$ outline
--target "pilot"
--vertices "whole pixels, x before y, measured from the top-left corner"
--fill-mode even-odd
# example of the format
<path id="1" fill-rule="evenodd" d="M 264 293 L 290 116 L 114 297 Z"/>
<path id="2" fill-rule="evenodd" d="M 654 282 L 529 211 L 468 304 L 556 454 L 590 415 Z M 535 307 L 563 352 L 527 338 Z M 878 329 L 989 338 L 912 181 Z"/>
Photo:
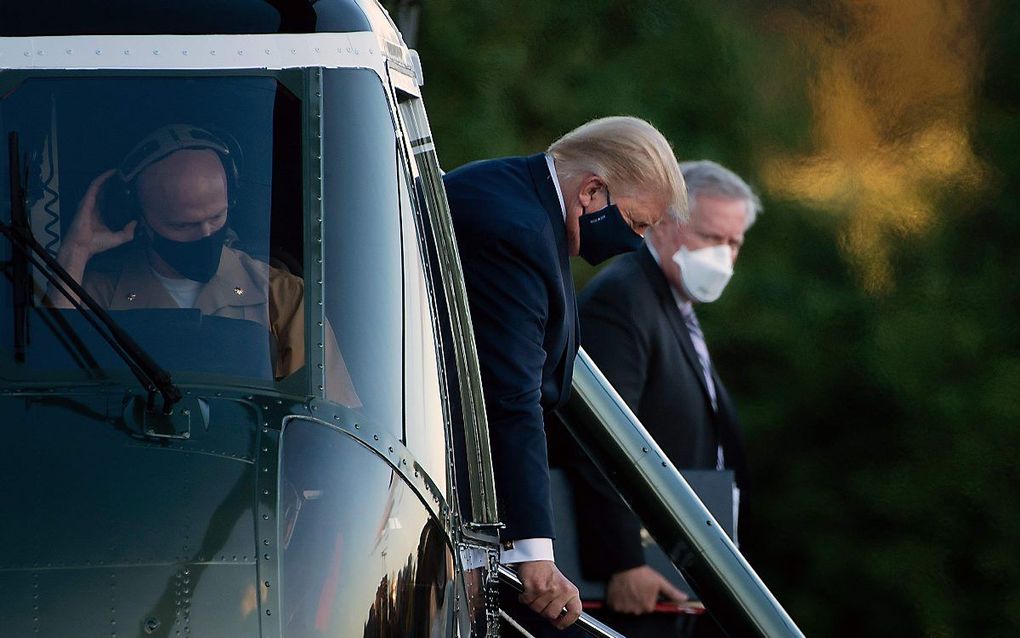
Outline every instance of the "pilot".
<path id="1" fill-rule="evenodd" d="M 230 149 L 208 131 L 188 125 L 171 125 L 153 131 L 130 152 L 120 168 L 106 171 L 91 182 L 56 257 L 69 274 L 102 306 L 111 310 L 155 308 L 198 308 L 203 314 L 258 322 L 270 331 L 274 348 L 273 373 L 280 380 L 304 366 L 304 280 L 286 271 L 271 266 L 227 245 L 230 190 L 227 174 L 236 167 L 228 161 Z M 328 397 L 351 407 L 360 404 L 330 328 L 326 333 Z M 111 227 L 116 211 L 101 209 L 115 198 L 101 195 L 105 189 L 121 189 L 125 205 L 138 208 L 139 214 L 118 229 Z M 71 307 L 71 300 L 51 289 L 46 297 L 53 307 Z"/>

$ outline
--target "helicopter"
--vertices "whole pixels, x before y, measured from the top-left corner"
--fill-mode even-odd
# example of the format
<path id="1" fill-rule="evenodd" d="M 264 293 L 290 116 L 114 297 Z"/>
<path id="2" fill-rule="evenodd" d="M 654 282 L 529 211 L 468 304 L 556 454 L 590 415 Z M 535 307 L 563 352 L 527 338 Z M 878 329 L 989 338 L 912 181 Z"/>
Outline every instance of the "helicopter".
<path id="1" fill-rule="evenodd" d="M 110 0 L 102 9 L 42 0 L 0 7 L 0 125 L 5 145 L 0 192 L 0 300 L 0 409 L 10 450 L 0 472 L 7 494 L 2 507 L 0 633 L 6 636 L 499 636 L 498 586 L 515 586 L 514 572 L 499 564 L 499 522 L 482 391 L 464 285 L 432 134 L 422 100 L 423 68 L 384 9 L 375 0 Z M 563 415 L 568 427 L 621 491 L 731 635 L 797 636 L 796 627 L 590 360 L 581 353 L 574 379 L 575 398 Z M 145 265 L 147 232 L 139 212 L 148 194 L 138 175 L 183 150 L 213 161 L 223 187 L 222 237 L 212 274 L 184 305 L 152 292 L 160 269 Z M 76 217 L 87 210 L 124 239 L 76 270 L 69 259 L 77 237 Z M 591 635 L 617 635 L 585 614 L 579 622 Z"/>

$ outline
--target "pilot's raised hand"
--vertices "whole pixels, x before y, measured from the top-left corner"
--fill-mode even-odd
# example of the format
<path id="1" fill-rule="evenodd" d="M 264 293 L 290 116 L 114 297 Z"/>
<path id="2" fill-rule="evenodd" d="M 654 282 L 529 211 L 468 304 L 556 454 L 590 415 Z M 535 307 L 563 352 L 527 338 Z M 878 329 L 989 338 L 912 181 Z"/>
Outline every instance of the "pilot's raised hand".
<path id="1" fill-rule="evenodd" d="M 98 194 L 101 187 L 114 173 L 115 168 L 102 173 L 91 182 L 80 204 L 76 215 L 69 229 L 62 239 L 60 253 L 72 258 L 82 259 L 86 262 L 93 256 L 132 240 L 137 222 L 132 220 L 119 231 L 114 231 L 107 227 L 97 204 Z M 62 263 L 66 268 L 67 264 Z"/>
<path id="2" fill-rule="evenodd" d="M 133 239 L 138 221 L 131 221 L 118 231 L 111 230 L 104 222 L 97 204 L 98 194 L 102 186 L 114 173 L 116 169 L 110 169 L 101 174 L 92 181 L 83 197 L 71 226 L 63 236 L 57 259 L 76 282 L 82 282 L 86 266 L 93 256 L 121 245 Z M 48 294 L 49 301 L 54 307 L 70 307 L 70 301 L 58 292 L 50 290 Z"/>
<path id="3" fill-rule="evenodd" d="M 563 575 L 552 561 L 538 560 L 517 563 L 517 570 L 525 591 L 519 595 L 519 600 L 535 612 L 547 619 L 555 627 L 562 630 L 574 623 L 579 617 L 582 610 L 578 589 Z"/>

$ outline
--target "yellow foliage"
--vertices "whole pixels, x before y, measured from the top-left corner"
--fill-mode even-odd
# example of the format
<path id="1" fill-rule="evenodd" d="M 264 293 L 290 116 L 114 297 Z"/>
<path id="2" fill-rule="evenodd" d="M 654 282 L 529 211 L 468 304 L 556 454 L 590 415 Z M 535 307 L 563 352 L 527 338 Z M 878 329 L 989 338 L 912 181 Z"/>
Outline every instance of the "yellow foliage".
<path id="1" fill-rule="evenodd" d="M 814 114 L 812 149 L 803 155 L 762 157 L 760 169 L 766 186 L 774 195 L 795 200 L 845 217 L 840 244 L 869 292 L 886 292 L 894 286 L 890 255 L 894 238 L 924 232 L 936 218 L 939 195 L 952 188 L 976 191 L 986 179 L 986 170 L 973 152 L 969 133 L 981 67 L 979 4 L 962 0 L 926 1 L 878 0 L 838 4 L 841 30 L 826 25 L 826 16 L 775 15 L 787 34 L 817 61 L 816 77 L 812 78 L 809 94 Z"/>

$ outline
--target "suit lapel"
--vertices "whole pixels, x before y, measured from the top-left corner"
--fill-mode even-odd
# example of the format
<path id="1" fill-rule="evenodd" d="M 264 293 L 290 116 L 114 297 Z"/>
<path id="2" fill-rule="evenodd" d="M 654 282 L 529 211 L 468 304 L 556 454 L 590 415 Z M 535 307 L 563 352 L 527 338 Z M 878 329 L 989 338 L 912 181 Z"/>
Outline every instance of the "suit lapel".
<path id="1" fill-rule="evenodd" d="M 642 245 L 638 252 L 638 259 L 658 298 L 664 314 L 667 318 L 684 355 L 695 374 L 707 402 L 711 405 L 711 397 L 702 367 L 685 322 L 671 290 L 667 279 L 646 246 Z"/>
<path id="2" fill-rule="evenodd" d="M 544 153 L 539 153 L 526 158 L 527 163 L 536 193 L 543 207 L 549 216 L 555 237 L 562 256 L 561 265 L 566 263 L 569 273 L 569 263 L 567 259 L 564 214 L 560 204 L 556 189 L 546 161 Z"/>
<path id="3" fill-rule="evenodd" d="M 573 283 L 566 240 L 564 215 L 552 176 L 549 171 L 544 152 L 526 158 L 529 171 L 536 193 L 549 218 L 555 241 L 564 293 L 567 330 L 567 342 L 564 357 L 568 359 L 564 368 L 565 377 L 562 381 L 561 396 L 566 396 L 570 386 L 572 373 L 572 359 L 576 355 L 579 330 L 579 320 L 576 308 L 576 296 Z"/>

